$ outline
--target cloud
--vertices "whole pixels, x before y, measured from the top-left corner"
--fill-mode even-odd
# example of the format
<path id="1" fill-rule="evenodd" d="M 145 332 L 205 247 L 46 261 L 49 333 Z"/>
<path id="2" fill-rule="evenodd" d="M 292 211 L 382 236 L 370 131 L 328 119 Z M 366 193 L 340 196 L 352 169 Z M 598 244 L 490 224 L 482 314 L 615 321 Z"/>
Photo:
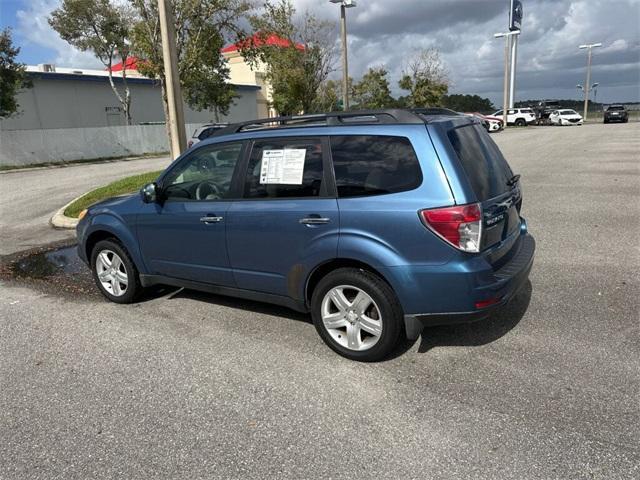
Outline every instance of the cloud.
<path id="1" fill-rule="evenodd" d="M 501 97 L 504 48 L 503 40 L 493 39 L 493 33 L 507 29 L 508 8 L 506 0 L 362 0 L 356 8 L 347 11 L 350 46 L 350 73 L 355 79 L 371 66 L 384 63 L 390 72 L 394 93 L 401 93 L 396 83 L 403 65 L 409 56 L 418 49 L 433 46 L 439 49 L 450 73 L 454 92 L 480 94 L 498 102 Z M 605 101 L 624 100 L 640 100 L 640 26 L 640 0 L 523 0 L 524 8 L 523 32 L 519 40 L 517 90 L 517 99 L 540 97 L 578 97 L 575 84 L 584 81 L 586 53 L 576 47 L 583 43 L 601 41 L 605 47 L 594 51 L 593 74 L 600 82 L 599 98 Z M 321 17 L 337 22 L 339 9 L 327 3 L 310 0 L 296 0 L 295 4 L 299 11 L 309 9 Z"/>
<path id="2" fill-rule="evenodd" d="M 47 57 L 43 59 L 41 63 L 52 63 L 64 67 L 94 68 L 99 69 L 104 67 L 100 61 L 90 52 L 82 52 L 68 44 L 50 26 L 47 20 L 52 11 L 59 5 L 60 0 L 30 0 L 25 9 L 21 9 L 16 12 L 17 25 L 16 29 L 26 44 L 36 45 L 54 52 Z"/>
<path id="3" fill-rule="evenodd" d="M 396 95 L 402 93 L 397 84 L 403 67 L 413 53 L 422 48 L 433 46 L 439 49 L 450 73 L 453 92 L 478 94 L 499 102 L 501 97 L 504 45 L 501 40 L 493 39 L 493 33 L 507 29 L 507 0 L 360 0 L 357 7 L 347 10 L 350 75 L 359 78 L 368 68 L 385 64 Z M 601 83 L 598 98 L 605 101 L 640 100 L 640 0 L 523 0 L 524 8 L 523 30 L 519 42 L 517 88 L 517 99 L 541 97 L 579 97 L 574 85 L 584 82 L 586 54 L 578 45 L 591 42 L 602 42 L 604 47 L 593 51 L 593 80 Z M 24 8 L 17 13 L 17 28 L 22 37 L 32 44 L 41 46 L 48 56 L 41 61 L 82 68 L 102 68 L 100 62 L 90 53 L 80 52 L 66 43 L 48 26 L 47 17 L 60 0 L 29 0 Z M 325 0 L 292 0 L 299 13 L 309 10 L 322 18 L 338 24 L 339 8 Z M 336 27 L 336 49 L 340 46 Z"/>

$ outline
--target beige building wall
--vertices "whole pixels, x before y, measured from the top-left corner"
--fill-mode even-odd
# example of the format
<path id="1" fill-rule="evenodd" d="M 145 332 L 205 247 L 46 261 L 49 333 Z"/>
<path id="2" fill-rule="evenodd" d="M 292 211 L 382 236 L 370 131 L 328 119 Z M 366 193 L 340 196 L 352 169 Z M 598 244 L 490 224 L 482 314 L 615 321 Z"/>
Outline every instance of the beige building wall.
<path id="1" fill-rule="evenodd" d="M 262 87 L 257 92 L 257 106 L 258 118 L 269 118 L 277 116 L 277 112 L 270 106 L 272 99 L 272 88 L 265 79 L 266 69 L 265 65 L 260 63 L 254 71 L 238 51 L 234 52 L 227 52 L 223 54 L 228 62 L 230 70 L 230 83 L 235 84 L 256 85 Z"/>

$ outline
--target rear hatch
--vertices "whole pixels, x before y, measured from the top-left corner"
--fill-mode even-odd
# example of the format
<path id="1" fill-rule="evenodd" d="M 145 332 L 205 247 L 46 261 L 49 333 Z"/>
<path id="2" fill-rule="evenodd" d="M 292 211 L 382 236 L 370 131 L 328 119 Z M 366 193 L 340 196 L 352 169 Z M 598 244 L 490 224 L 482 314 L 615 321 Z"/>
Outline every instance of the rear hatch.
<path id="1" fill-rule="evenodd" d="M 520 227 L 520 211 L 522 200 L 518 177 L 514 175 L 509 165 L 497 146 L 484 129 L 479 124 L 467 124 L 448 130 L 448 138 L 459 159 L 471 187 L 482 208 L 482 221 L 481 250 L 485 251 L 502 243 L 501 248 L 495 248 L 491 253 L 491 263 L 502 263 L 519 236 L 513 235 Z"/>

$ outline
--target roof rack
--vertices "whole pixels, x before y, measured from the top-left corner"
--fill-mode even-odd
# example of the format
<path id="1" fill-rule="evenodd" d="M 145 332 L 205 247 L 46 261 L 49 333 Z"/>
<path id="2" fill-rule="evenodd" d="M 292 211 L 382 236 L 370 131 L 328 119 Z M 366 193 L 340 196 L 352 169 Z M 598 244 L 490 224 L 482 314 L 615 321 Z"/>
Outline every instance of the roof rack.
<path id="1" fill-rule="evenodd" d="M 236 123 L 215 132 L 213 136 L 218 136 L 270 128 L 295 127 L 328 126 L 359 124 L 422 124 L 426 121 L 420 115 L 419 111 L 399 109 L 387 109 L 385 110 L 369 110 L 298 115 L 267 118 Z"/>

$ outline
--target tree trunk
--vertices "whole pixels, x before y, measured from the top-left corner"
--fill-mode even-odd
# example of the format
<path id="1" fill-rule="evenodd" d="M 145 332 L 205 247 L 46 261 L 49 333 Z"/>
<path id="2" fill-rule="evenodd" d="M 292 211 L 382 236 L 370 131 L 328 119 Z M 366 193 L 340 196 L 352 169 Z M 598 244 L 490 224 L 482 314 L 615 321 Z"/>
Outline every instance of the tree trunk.
<path id="1" fill-rule="evenodd" d="M 131 113 L 131 96 L 130 89 L 127 82 L 126 71 L 126 59 L 124 59 L 123 62 L 124 67 L 122 76 L 124 89 L 125 91 L 125 95 L 124 102 L 122 103 L 124 111 L 126 122 L 128 126 L 132 124 Z"/>
<path id="2" fill-rule="evenodd" d="M 160 74 L 159 78 L 161 87 L 161 95 L 162 99 L 163 109 L 165 120 L 165 127 L 167 135 L 168 141 L 168 145 L 171 146 L 172 144 L 172 137 L 170 124 L 169 117 L 169 111 L 167 95 L 165 84 L 166 84 L 166 80 L 164 76 Z"/>

